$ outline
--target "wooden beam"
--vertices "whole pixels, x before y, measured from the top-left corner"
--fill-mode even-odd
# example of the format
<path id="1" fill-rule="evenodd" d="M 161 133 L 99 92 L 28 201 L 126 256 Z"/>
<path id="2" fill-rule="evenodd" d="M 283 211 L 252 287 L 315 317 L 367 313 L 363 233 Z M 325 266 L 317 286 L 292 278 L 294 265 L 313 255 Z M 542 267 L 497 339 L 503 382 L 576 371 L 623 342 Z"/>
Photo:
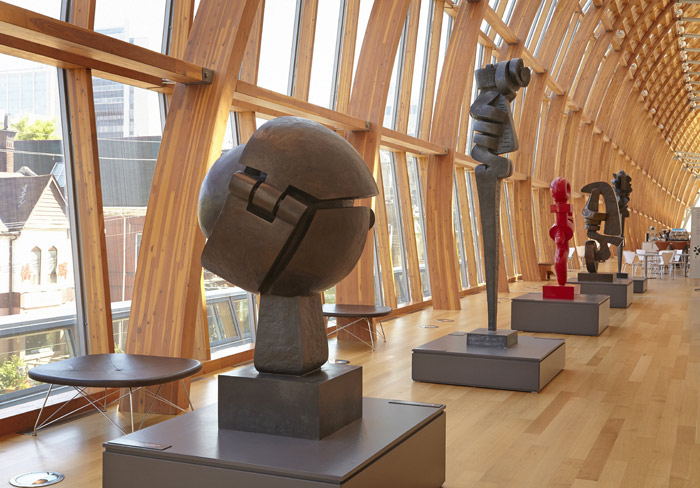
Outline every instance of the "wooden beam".
<path id="1" fill-rule="evenodd" d="M 134 286 L 126 348 L 126 352 L 176 357 L 191 357 L 194 353 L 196 315 L 202 311 L 198 301 L 192 299 L 191 284 L 197 283 L 201 273 L 200 256 L 201 246 L 196 211 L 200 185 L 207 169 L 220 154 L 231 99 L 258 5 L 258 0 L 243 0 L 236 2 L 202 1 L 195 18 L 184 58 L 190 63 L 210 66 L 217 73 L 210 85 L 176 85 L 158 156 L 146 217 Z M 170 400 L 180 405 L 186 405 L 185 393 L 178 390 Z"/>
<path id="2" fill-rule="evenodd" d="M 25 48 L 29 49 L 44 46 L 51 49 L 51 56 L 62 62 L 77 64 L 84 68 L 101 70 L 125 78 L 131 77 L 135 72 L 174 82 L 185 83 L 196 83 L 209 82 L 210 73 L 200 66 L 98 33 L 83 27 L 71 24 L 0 1 L 0 31 L 6 36 L 27 41 Z M 42 52 L 35 53 L 27 51 L 22 57 L 30 59 L 35 55 L 46 56 L 45 50 L 37 49 Z"/>
<path id="3" fill-rule="evenodd" d="M 381 144 L 386 146 L 394 150 L 405 151 L 417 155 L 445 155 L 449 152 L 446 147 L 413 137 L 407 135 L 387 128 L 382 128 L 381 135 Z"/>
<path id="4" fill-rule="evenodd" d="M 370 122 L 370 130 L 361 132 L 351 131 L 346 132 L 346 138 L 359 152 L 378 183 L 379 195 L 373 199 L 375 212 L 377 219 L 375 226 L 380 248 L 387 245 L 386 215 L 378 153 L 381 135 L 381 130 L 391 74 L 405 18 L 410 4 L 410 0 L 387 0 L 374 3 L 363 42 L 347 112 L 350 115 Z M 342 281 L 336 285 L 336 299 L 339 303 L 374 304 L 374 232 L 369 232 L 363 254 L 352 272 Z M 385 251 L 378 253 L 384 279 L 392 267 L 390 256 Z M 393 289 L 387 290 L 385 280 L 385 292 L 390 291 L 389 296 L 385 293 L 385 303 L 394 309 L 395 297 Z"/>
<path id="5" fill-rule="evenodd" d="M 348 115 L 270 90 L 242 81 L 238 81 L 232 101 L 233 108 L 248 110 L 263 113 L 267 113 L 272 116 L 293 115 L 307 118 L 336 129 L 356 131 L 364 131 L 368 129 L 368 122 L 359 118 Z"/>
<path id="6" fill-rule="evenodd" d="M 79 68 L 67 71 L 66 76 L 68 106 L 70 117 L 70 128 L 73 157 L 73 170 L 79 227 L 78 231 L 82 261 L 83 283 L 89 344 L 89 353 L 94 354 L 114 352 L 113 329 L 102 197 L 92 79 L 90 70 Z M 95 0 L 75 0 L 71 16 L 73 23 L 91 28 L 94 22 Z"/>
<path id="7" fill-rule="evenodd" d="M 450 150 L 446 156 L 429 156 L 426 203 L 426 215 L 430 216 L 426 221 L 426 240 L 428 252 L 428 261 L 431 267 L 430 278 L 434 309 L 460 309 L 459 293 L 461 287 L 456 248 L 452 211 L 454 187 L 454 168 L 455 152 Z M 464 98 L 467 77 L 473 76 L 474 62 L 479 26 L 484 18 L 485 2 L 472 3 L 468 2 L 461 6 L 453 27 L 445 58 L 435 105 L 434 117 L 430 137 L 430 142 L 451 148 L 456 147 L 458 139 L 459 117 L 462 109 L 468 110 L 468 105 L 462 107 L 462 103 L 469 103 L 469 99 Z"/>
<path id="8" fill-rule="evenodd" d="M 301 21 L 298 29 L 299 35 L 296 53 L 296 70 L 294 80 L 293 97 L 303 100 L 308 100 L 315 38 L 318 7 L 318 0 L 303 0 L 302 3 Z"/>

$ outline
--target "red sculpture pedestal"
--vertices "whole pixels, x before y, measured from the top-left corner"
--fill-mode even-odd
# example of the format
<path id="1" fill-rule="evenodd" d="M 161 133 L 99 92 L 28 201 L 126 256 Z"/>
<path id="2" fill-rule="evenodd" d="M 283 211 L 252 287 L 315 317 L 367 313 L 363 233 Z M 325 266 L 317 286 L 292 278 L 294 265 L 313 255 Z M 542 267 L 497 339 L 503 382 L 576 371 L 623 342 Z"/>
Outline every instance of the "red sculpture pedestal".
<path id="1" fill-rule="evenodd" d="M 543 299 L 552 299 L 573 300 L 576 294 L 580 294 L 580 285 L 543 285 Z"/>

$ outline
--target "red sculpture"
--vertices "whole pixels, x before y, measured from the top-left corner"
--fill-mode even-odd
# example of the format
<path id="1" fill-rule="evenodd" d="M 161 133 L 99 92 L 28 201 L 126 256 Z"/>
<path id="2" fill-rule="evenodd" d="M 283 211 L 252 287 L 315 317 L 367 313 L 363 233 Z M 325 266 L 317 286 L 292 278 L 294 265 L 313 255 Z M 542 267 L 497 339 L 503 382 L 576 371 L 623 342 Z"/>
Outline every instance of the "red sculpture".
<path id="1" fill-rule="evenodd" d="M 555 203 L 550 206 L 550 212 L 555 213 L 556 217 L 555 224 L 550 228 L 549 235 L 556 242 L 555 262 L 554 267 L 558 282 L 558 286 L 551 286 L 547 285 L 543 287 L 543 298 L 564 299 L 572 300 L 579 289 L 578 285 L 574 286 L 566 286 L 567 278 L 568 242 L 574 235 L 573 218 L 571 206 L 568 202 L 571 191 L 570 183 L 564 178 L 558 177 L 551 182 L 550 191 Z"/>

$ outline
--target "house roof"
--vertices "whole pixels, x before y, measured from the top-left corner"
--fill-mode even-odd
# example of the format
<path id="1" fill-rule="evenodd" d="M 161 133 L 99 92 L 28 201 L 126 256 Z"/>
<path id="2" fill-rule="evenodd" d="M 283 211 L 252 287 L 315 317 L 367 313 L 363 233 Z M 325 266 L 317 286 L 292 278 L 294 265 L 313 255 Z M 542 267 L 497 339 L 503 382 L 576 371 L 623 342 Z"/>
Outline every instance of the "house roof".
<path id="1" fill-rule="evenodd" d="M 52 179 L 52 175 L 36 176 L 16 176 L 13 174 L 4 177 L 0 177 L 0 219 L 9 231 L 17 231 L 23 228 L 39 200 Z"/>

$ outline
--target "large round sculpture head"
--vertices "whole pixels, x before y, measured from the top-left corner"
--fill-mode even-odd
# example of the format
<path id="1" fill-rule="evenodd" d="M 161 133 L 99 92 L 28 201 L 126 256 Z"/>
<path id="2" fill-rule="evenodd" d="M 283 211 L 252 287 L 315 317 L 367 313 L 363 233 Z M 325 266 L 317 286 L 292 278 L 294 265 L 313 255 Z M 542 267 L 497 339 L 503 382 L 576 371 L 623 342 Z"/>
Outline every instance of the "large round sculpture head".
<path id="1" fill-rule="evenodd" d="M 367 233 L 374 221 L 372 210 L 365 206 L 355 206 L 355 199 L 371 197 L 377 193 L 376 184 L 363 159 L 347 141 L 332 131 L 317 123 L 297 117 L 281 117 L 266 123 L 257 130 L 247 144 L 236 147 L 217 160 L 206 176 L 201 188 L 198 208 L 200 226 L 208 239 L 202 255 L 203 266 L 232 283 L 248 291 L 283 296 L 309 296 L 327 289 L 345 277 L 352 269 L 362 253 Z"/>

